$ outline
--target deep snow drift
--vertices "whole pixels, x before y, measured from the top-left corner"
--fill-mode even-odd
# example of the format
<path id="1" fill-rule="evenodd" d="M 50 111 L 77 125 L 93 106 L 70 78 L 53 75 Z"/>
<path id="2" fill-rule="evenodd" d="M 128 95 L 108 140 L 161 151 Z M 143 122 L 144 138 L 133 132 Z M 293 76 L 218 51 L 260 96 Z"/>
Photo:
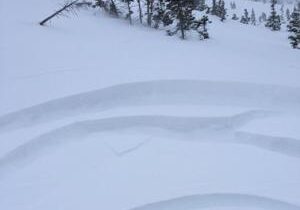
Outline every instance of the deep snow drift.
<path id="1" fill-rule="evenodd" d="M 57 7 L 59 0 L 34 0 L 15 2 L 8 0 L 0 0 L 0 209 L 11 210 L 41 210 L 65 209 L 76 210 L 94 209 L 117 210 L 190 210 L 202 209 L 219 210 L 300 210 L 300 52 L 290 48 L 286 31 L 272 32 L 261 26 L 246 26 L 231 20 L 221 23 L 212 17 L 213 22 L 209 27 L 212 38 L 202 42 L 192 37 L 185 41 L 165 36 L 165 31 L 150 29 L 139 25 L 129 26 L 126 21 L 111 18 L 96 10 L 81 10 L 76 17 L 55 19 L 50 26 L 41 27 L 36 23 Z M 270 5 L 249 1 L 236 1 L 238 8 L 236 12 L 239 16 L 245 8 L 259 12 L 268 10 Z"/>

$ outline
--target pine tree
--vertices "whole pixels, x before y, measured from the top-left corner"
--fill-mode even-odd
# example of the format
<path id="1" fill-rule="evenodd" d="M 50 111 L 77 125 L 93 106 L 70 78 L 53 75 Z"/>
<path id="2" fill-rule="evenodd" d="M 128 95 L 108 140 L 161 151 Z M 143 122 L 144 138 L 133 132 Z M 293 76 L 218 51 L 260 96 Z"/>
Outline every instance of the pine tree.
<path id="1" fill-rule="evenodd" d="M 169 25 L 174 22 L 176 23 L 175 29 L 173 30 L 169 30 L 166 32 L 170 35 L 173 35 L 178 33 L 179 31 L 181 34 L 181 39 L 185 39 L 186 35 L 186 31 L 188 31 L 193 28 L 192 27 L 195 19 L 192 13 L 194 4 L 192 0 L 166 0 L 166 7 L 167 9 L 166 14 L 172 22 Z"/>
<path id="2" fill-rule="evenodd" d="M 224 0 L 219 0 L 218 7 L 218 15 L 221 19 L 221 21 L 224 21 L 226 18 L 226 13 L 225 4 Z"/>
<path id="3" fill-rule="evenodd" d="M 112 16 L 117 17 L 118 17 L 120 13 L 116 5 L 114 0 L 107 1 L 101 0 L 96 0 L 95 5 L 96 6 L 97 6 L 104 9 L 104 10 Z"/>
<path id="4" fill-rule="evenodd" d="M 259 22 L 262 23 L 266 22 L 267 18 L 267 16 L 266 15 L 263 11 L 261 15 L 259 18 Z"/>
<path id="5" fill-rule="evenodd" d="M 213 15 L 217 15 L 217 4 L 216 0 L 212 0 L 211 14 Z"/>
<path id="6" fill-rule="evenodd" d="M 233 9 L 234 9 L 238 8 L 236 6 L 236 4 L 237 3 L 233 2 Z"/>
<path id="7" fill-rule="evenodd" d="M 197 8 L 199 11 L 203 11 L 207 8 L 205 0 L 197 0 L 196 10 Z"/>
<path id="8" fill-rule="evenodd" d="M 196 21 L 194 21 L 194 23 L 192 27 L 192 28 L 198 32 L 200 40 L 207 39 L 209 38 L 209 35 L 207 29 L 207 25 L 209 21 L 208 17 L 207 16 L 203 16 L 200 20 Z"/>
<path id="9" fill-rule="evenodd" d="M 152 22 L 153 8 L 154 4 L 154 0 L 146 0 L 146 9 L 147 23 L 150 28 L 152 24 Z"/>
<path id="10" fill-rule="evenodd" d="M 166 8 L 165 5 L 165 1 L 163 0 L 158 0 L 154 3 L 153 10 L 153 17 L 152 17 L 154 24 L 154 28 L 159 28 L 159 25 L 164 22 L 164 16 Z"/>
<path id="11" fill-rule="evenodd" d="M 278 15 L 277 14 L 275 7 L 277 3 L 277 0 L 271 0 L 271 13 L 267 20 L 267 23 L 264 25 L 269 28 L 273 31 L 279 31 L 281 29 L 281 25 L 280 16 Z"/>
<path id="12" fill-rule="evenodd" d="M 221 18 L 221 21 L 224 21 L 226 18 L 226 13 L 225 4 L 224 0 L 219 0 L 216 4 L 215 0 L 213 0 L 213 4 L 211 12 L 212 15 L 215 15 Z"/>
<path id="13" fill-rule="evenodd" d="M 280 20 L 283 25 L 285 22 L 285 18 L 284 9 L 284 5 L 282 5 L 280 9 Z"/>
<path id="14" fill-rule="evenodd" d="M 200 0 L 193 0 L 195 10 L 196 8 L 197 10 L 200 3 Z"/>
<path id="15" fill-rule="evenodd" d="M 252 9 L 251 14 L 250 20 L 252 25 L 256 25 L 256 18 L 255 14 L 254 9 Z"/>
<path id="16" fill-rule="evenodd" d="M 119 15 L 119 11 L 114 1 L 115 0 L 110 0 L 110 4 L 109 2 L 110 8 L 110 14 L 116 17 L 120 16 Z"/>
<path id="17" fill-rule="evenodd" d="M 232 10 L 235 10 L 236 9 L 236 5 L 235 2 L 230 2 L 230 6 Z"/>
<path id="18" fill-rule="evenodd" d="M 291 16 L 289 8 L 287 8 L 286 11 L 286 17 L 287 21 L 290 21 L 290 16 Z"/>
<path id="19" fill-rule="evenodd" d="M 291 44 L 293 48 L 298 48 L 298 46 L 300 43 L 300 7 L 298 8 L 294 8 L 294 11 L 292 12 L 290 21 L 287 27 L 288 27 L 288 31 L 290 32 L 290 36 L 288 37 L 290 40 L 290 44 Z"/>
<path id="20" fill-rule="evenodd" d="M 249 24 L 250 20 L 248 10 L 246 9 L 244 9 L 244 13 L 241 18 L 240 22 L 244 24 Z"/>

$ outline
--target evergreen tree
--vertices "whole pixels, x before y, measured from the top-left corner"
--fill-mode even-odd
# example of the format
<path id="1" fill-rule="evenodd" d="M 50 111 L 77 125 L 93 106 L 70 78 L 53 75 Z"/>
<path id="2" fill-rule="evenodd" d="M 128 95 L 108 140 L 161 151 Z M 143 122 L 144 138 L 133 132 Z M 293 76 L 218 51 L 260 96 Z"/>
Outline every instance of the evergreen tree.
<path id="1" fill-rule="evenodd" d="M 264 25 L 269 28 L 273 31 L 279 31 L 281 29 L 281 25 L 280 16 L 278 15 L 277 14 L 275 7 L 277 3 L 277 0 L 271 0 L 271 13 L 267 20 L 267 23 Z"/>
<path id="2" fill-rule="evenodd" d="M 250 20 L 252 25 L 256 25 L 256 18 L 255 14 L 254 9 L 252 9 L 251 14 Z"/>
<path id="3" fill-rule="evenodd" d="M 150 28 L 152 24 L 152 22 L 153 8 L 154 4 L 154 0 L 146 0 L 146 9 L 147 23 Z"/>
<path id="4" fill-rule="evenodd" d="M 221 18 L 221 21 L 224 21 L 226 18 L 226 13 L 225 4 L 224 0 L 219 0 L 216 4 L 216 2 L 217 1 L 213 0 L 213 4 L 211 12 L 212 15 L 215 15 Z"/>
<path id="5" fill-rule="evenodd" d="M 178 33 L 179 31 L 181 34 L 181 39 L 185 39 L 186 35 L 186 31 L 188 31 L 193 28 L 192 27 L 195 19 L 192 13 L 194 4 L 192 0 L 165 0 L 166 2 L 166 10 L 167 8 L 166 14 L 171 21 L 168 25 L 169 25 L 175 22 L 176 24 L 175 29 L 173 30 L 168 30 L 167 33 L 172 36 L 173 35 Z"/>
<path id="6" fill-rule="evenodd" d="M 200 20 L 196 21 L 195 20 L 192 28 L 198 32 L 199 36 L 199 37 L 201 40 L 206 39 L 210 38 L 209 37 L 209 35 L 207 29 L 207 25 L 209 21 L 208 17 L 207 16 L 203 16 Z"/>
<path id="7" fill-rule="evenodd" d="M 290 16 L 291 16 L 289 8 L 287 8 L 286 11 L 286 17 L 287 21 L 290 21 Z"/>
<path id="8" fill-rule="evenodd" d="M 200 0 L 193 0 L 194 4 L 194 8 L 197 9 L 198 9 L 199 3 L 200 5 Z"/>
<path id="9" fill-rule="evenodd" d="M 211 14 L 213 15 L 217 15 L 217 4 L 216 0 L 212 0 Z"/>
<path id="10" fill-rule="evenodd" d="M 95 6 L 93 7 L 99 6 L 100 7 L 104 7 L 102 6 L 106 3 L 102 0 L 95 0 Z"/>
<path id="11" fill-rule="evenodd" d="M 300 7 L 298 8 L 294 8 L 294 11 L 292 12 L 290 21 L 287 27 L 288 27 L 288 31 L 290 32 L 290 36 L 288 37 L 293 48 L 298 48 L 298 46 L 300 43 Z"/>
<path id="12" fill-rule="evenodd" d="M 199 10 L 199 11 L 203 11 L 207 8 L 205 0 L 197 0 L 197 5 L 196 3 L 195 8 Z"/>
<path id="13" fill-rule="evenodd" d="M 259 18 L 259 22 L 262 23 L 266 22 L 267 18 L 267 16 L 266 15 L 263 11 L 261 15 Z"/>
<path id="14" fill-rule="evenodd" d="M 110 8 L 110 14 L 116 17 L 120 16 L 119 15 L 119 11 L 114 1 L 115 0 L 110 0 L 110 4 L 109 2 Z"/>
<path id="15" fill-rule="evenodd" d="M 280 20 L 283 25 L 285 22 L 285 18 L 284 9 L 284 5 L 282 5 L 280 9 Z"/>
<path id="16" fill-rule="evenodd" d="M 120 13 L 116 5 L 114 0 L 105 1 L 103 0 L 96 0 L 95 2 L 95 6 L 97 6 L 104 9 L 106 12 L 115 17 L 118 17 Z"/>
<path id="17" fill-rule="evenodd" d="M 238 8 L 236 6 L 236 4 L 237 3 L 233 2 L 233 9 L 234 9 Z"/>
<path id="18" fill-rule="evenodd" d="M 224 21 L 226 18 L 226 13 L 225 4 L 224 0 L 219 0 L 218 5 L 218 15 L 221 19 L 221 21 Z"/>
<path id="19" fill-rule="evenodd" d="M 154 24 L 154 28 L 159 28 L 159 25 L 164 22 L 164 16 L 166 8 L 165 5 L 165 1 L 163 0 L 158 0 L 154 3 L 153 10 L 153 17 L 152 17 Z"/>
<path id="20" fill-rule="evenodd" d="M 230 2 L 230 6 L 232 10 L 235 10 L 236 9 L 236 5 L 235 2 Z"/>
<path id="21" fill-rule="evenodd" d="M 241 18 L 240 22 L 244 24 L 249 24 L 250 20 L 249 14 L 247 9 L 244 9 L 244 13 Z"/>

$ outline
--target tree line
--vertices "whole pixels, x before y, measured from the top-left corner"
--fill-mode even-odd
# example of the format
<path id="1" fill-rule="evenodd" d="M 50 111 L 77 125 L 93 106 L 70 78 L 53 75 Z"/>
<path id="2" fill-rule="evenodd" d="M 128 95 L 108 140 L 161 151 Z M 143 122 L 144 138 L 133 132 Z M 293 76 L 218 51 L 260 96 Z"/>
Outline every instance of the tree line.
<path id="1" fill-rule="evenodd" d="M 258 23 L 263 24 L 268 28 L 273 31 L 280 31 L 283 24 L 287 24 L 287 30 L 290 34 L 288 38 L 292 47 L 295 48 L 299 48 L 300 42 L 300 2 L 294 7 L 292 12 L 292 14 L 288 8 L 284 11 L 284 6 L 282 5 L 279 12 L 276 11 L 277 0 L 270 0 L 271 11 L 268 17 L 264 11 L 259 17 L 257 22 L 256 14 L 252 8 L 250 15 L 248 10 L 244 8 L 244 12 L 240 19 L 236 14 L 233 14 L 232 19 L 235 20 L 240 20 L 240 22 L 244 24 L 248 24 L 257 25 Z M 232 10 L 237 7 L 233 1 L 230 5 Z"/>
<path id="2" fill-rule="evenodd" d="M 71 12 L 80 7 L 86 6 L 101 9 L 111 16 L 118 18 L 125 18 L 130 24 L 134 24 L 136 21 L 136 17 L 139 23 L 155 29 L 164 29 L 169 36 L 172 36 L 178 34 L 182 39 L 186 39 L 188 32 L 192 31 L 198 34 L 199 40 L 208 39 L 209 37 L 207 26 L 209 22 L 208 15 L 218 16 L 221 21 L 227 20 L 227 11 L 224 0 L 211 0 L 211 6 L 206 5 L 206 0 L 92 0 L 88 1 L 84 0 L 69 0 L 58 10 L 40 22 L 40 25 L 44 25 L 54 17 L 62 15 L 67 12 Z M 289 37 L 290 43 L 293 48 L 299 48 L 300 42 L 300 2 L 296 5 L 291 13 L 287 8 L 285 12 L 283 6 L 280 9 L 280 14 L 276 10 L 277 0 L 270 0 L 271 13 L 268 16 L 263 12 L 259 17 L 257 22 L 255 11 L 252 9 L 250 15 L 247 9 L 245 9 L 243 14 L 240 18 L 234 13 L 231 19 L 238 20 L 242 23 L 256 25 L 262 22 L 265 26 L 273 31 L 277 31 L 281 30 L 282 24 L 287 23 L 287 29 L 290 34 Z M 230 8 L 235 11 L 236 7 L 235 2 L 230 2 Z"/>
<path id="3" fill-rule="evenodd" d="M 198 35 L 201 40 L 209 38 L 207 27 L 209 20 L 207 15 L 200 16 L 197 12 L 202 10 L 207 5 L 203 5 L 203 0 L 95 0 L 95 7 L 98 7 L 102 9 L 110 15 L 118 18 L 122 17 L 128 20 L 130 24 L 133 24 L 133 17 L 138 17 L 139 24 L 143 24 L 156 29 L 160 28 L 165 29 L 168 35 L 172 36 L 178 34 L 182 39 L 186 39 L 188 31 L 195 31 Z"/>

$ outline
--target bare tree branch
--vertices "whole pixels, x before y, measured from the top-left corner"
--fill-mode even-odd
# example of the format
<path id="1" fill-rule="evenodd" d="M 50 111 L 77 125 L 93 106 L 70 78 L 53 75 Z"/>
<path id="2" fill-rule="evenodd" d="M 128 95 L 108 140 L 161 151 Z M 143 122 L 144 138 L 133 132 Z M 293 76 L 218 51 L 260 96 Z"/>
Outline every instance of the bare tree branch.
<path id="1" fill-rule="evenodd" d="M 64 14 L 62 13 L 66 11 L 68 12 L 72 11 L 72 7 L 76 5 L 76 3 L 80 0 L 73 0 L 73 1 L 65 3 L 62 7 L 62 8 L 54 12 L 54 13 L 47 17 L 39 23 L 42 26 L 44 26 L 48 21 L 57 16 L 62 15 Z"/>

